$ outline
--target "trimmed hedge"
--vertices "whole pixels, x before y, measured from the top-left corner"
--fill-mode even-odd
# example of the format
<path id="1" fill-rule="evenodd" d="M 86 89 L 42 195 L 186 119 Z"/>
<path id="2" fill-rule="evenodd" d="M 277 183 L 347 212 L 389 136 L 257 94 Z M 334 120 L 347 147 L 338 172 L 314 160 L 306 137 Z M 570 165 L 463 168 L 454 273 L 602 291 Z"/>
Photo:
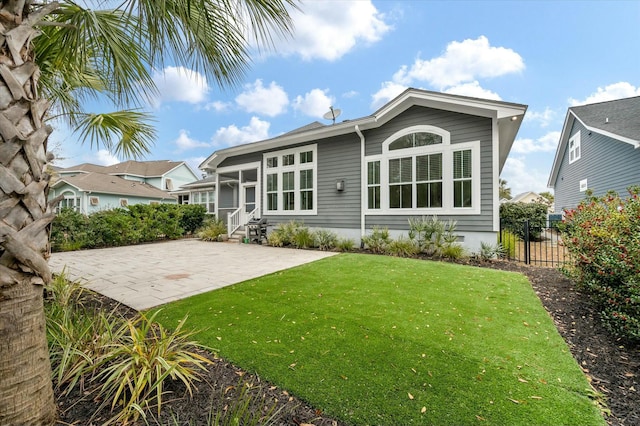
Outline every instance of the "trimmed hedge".
<path id="1" fill-rule="evenodd" d="M 602 197 L 593 197 L 590 192 L 576 209 L 566 211 L 564 222 L 559 226 L 563 241 L 571 256 L 571 264 L 563 269 L 566 275 L 574 279 L 579 287 L 590 294 L 601 313 L 601 318 L 606 327 L 617 336 L 640 342 L 640 186 L 629 188 L 630 197 L 622 198 L 617 194 L 612 192 Z"/>
<path id="2" fill-rule="evenodd" d="M 70 209 L 64 209 L 58 214 L 53 222 L 50 240 L 52 251 L 63 251 L 129 245 L 165 239 L 176 239 L 188 234 L 193 234 L 203 223 L 207 209 L 199 205 L 187 205 L 165 204 L 148 205 L 138 204 L 122 209 L 105 210 L 86 216 Z"/>
<path id="3" fill-rule="evenodd" d="M 537 239 L 539 238 L 543 228 L 546 227 L 548 206 L 542 203 L 520 203 L 522 202 L 512 203 L 508 202 L 500 205 L 500 217 L 503 228 L 510 231 L 521 239 L 524 239 L 524 221 L 529 219 L 530 233 L 530 238 Z"/>

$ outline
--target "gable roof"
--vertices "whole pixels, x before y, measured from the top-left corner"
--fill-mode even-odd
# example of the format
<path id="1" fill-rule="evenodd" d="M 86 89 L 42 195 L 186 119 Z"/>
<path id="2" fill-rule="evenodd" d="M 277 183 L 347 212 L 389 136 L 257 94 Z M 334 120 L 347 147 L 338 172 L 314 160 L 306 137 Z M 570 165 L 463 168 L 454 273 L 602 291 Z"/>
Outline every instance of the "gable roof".
<path id="1" fill-rule="evenodd" d="M 141 161 L 135 161 L 131 160 L 108 166 L 97 165 L 89 163 L 85 163 L 60 170 L 61 173 L 80 171 L 81 172 L 94 172 L 115 175 L 133 175 L 143 177 L 160 177 L 169 172 L 186 163 L 182 161 L 179 162 L 167 160 Z M 189 168 L 192 173 L 194 172 Z"/>
<path id="2" fill-rule="evenodd" d="M 640 148 L 640 96 L 573 107 L 568 108 L 559 143 L 557 148 L 548 183 L 548 187 L 553 187 L 557 179 L 561 162 L 575 121 L 580 122 L 588 131 L 595 132 L 622 142 L 630 144 L 636 148 Z"/>
<path id="3" fill-rule="evenodd" d="M 527 192 L 520 193 L 516 195 L 507 202 L 520 202 L 525 199 L 529 197 L 536 199 L 540 198 L 540 199 L 548 201 L 545 197 L 535 192 L 531 191 L 527 191 Z"/>
<path id="4" fill-rule="evenodd" d="M 200 164 L 199 168 L 203 170 L 213 170 L 225 159 L 232 156 L 287 146 L 293 144 L 310 142 L 331 137 L 378 128 L 409 108 L 416 105 L 479 116 L 497 119 L 499 139 L 499 170 L 503 167 L 521 123 L 527 109 L 526 105 L 449 94 L 409 88 L 371 115 L 357 119 L 345 121 L 331 125 L 323 125 L 317 122 L 273 138 L 223 149 L 216 151 Z"/>
<path id="5" fill-rule="evenodd" d="M 99 193 L 147 198 L 162 199 L 175 198 L 167 193 L 151 185 L 145 183 L 128 180 L 117 176 L 108 175 L 103 173 L 89 172 L 71 176 L 63 176 L 51 186 L 55 189 L 65 183 L 74 187 L 79 191 L 88 192 Z"/>

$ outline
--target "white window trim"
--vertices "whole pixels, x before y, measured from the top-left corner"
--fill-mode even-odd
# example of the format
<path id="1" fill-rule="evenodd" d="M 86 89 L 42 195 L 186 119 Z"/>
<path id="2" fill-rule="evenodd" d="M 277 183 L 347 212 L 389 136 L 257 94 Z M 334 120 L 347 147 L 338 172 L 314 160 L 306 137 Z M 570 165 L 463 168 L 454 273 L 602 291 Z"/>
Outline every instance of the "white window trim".
<path id="1" fill-rule="evenodd" d="M 450 144 L 450 133 L 443 129 L 428 125 L 420 125 L 406 128 L 394 133 L 383 142 L 381 155 L 365 156 L 365 168 L 372 161 L 380 161 L 381 209 L 368 209 L 368 199 L 364 210 L 366 215 L 477 215 L 481 213 L 481 200 L 480 193 L 481 187 L 480 140 L 454 144 Z M 389 187 L 388 164 L 390 159 L 428 155 L 442 152 L 443 170 L 443 207 L 435 208 L 389 208 Z M 453 167 L 453 152 L 471 149 L 472 159 L 472 207 L 453 207 L 454 202 Z M 400 137 L 414 132 L 427 132 L 441 135 L 443 139 L 442 144 L 424 146 L 390 151 L 388 148 L 391 143 Z M 416 200 L 415 159 L 413 165 L 413 172 L 412 199 L 415 204 Z M 363 191 L 367 191 L 367 182 L 364 182 Z"/>
<path id="2" fill-rule="evenodd" d="M 318 175 L 317 160 L 317 144 L 313 144 L 290 149 L 269 152 L 263 154 L 263 180 L 265 184 L 262 189 L 262 196 L 265 201 L 262 211 L 264 216 L 284 216 L 317 215 L 317 208 L 318 190 L 317 179 Z M 300 170 L 313 170 L 313 209 L 309 210 L 300 210 Z M 282 173 L 294 171 L 294 176 L 295 210 L 283 210 L 283 203 L 284 199 L 282 187 L 283 182 Z M 267 210 L 267 193 L 266 188 L 267 174 L 278 174 L 278 191 L 277 210 Z M 282 155 L 294 154 L 295 161 L 294 165 L 282 166 Z M 312 151 L 313 161 L 300 164 L 300 153 L 308 151 Z M 278 167 L 266 168 L 267 158 L 278 156 Z"/>
<path id="3" fill-rule="evenodd" d="M 568 147 L 569 147 L 568 153 L 569 155 L 569 164 L 571 164 L 580 159 L 582 150 L 581 149 L 581 131 L 579 131 L 569 139 Z M 579 155 L 575 156 L 575 154 L 573 160 L 571 154 L 577 150 Z M 575 144 L 572 150 L 571 143 L 574 142 Z"/>

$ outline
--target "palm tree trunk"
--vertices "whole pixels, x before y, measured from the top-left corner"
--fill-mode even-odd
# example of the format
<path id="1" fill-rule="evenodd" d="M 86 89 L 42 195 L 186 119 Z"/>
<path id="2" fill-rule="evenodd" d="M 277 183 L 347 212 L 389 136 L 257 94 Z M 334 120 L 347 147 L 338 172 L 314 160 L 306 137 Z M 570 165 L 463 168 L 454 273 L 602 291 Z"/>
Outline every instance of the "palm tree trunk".
<path id="1" fill-rule="evenodd" d="M 53 396 L 43 305 L 43 286 L 50 282 L 51 274 L 47 262 L 49 254 L 49 228 L 53 215 L 47 201 L 48 177 L 44 170 L 47 160 L 46 147 L 51 128 L 43 123 L 49 103 L 39 98 L 37 89 L 39 70 L 33 60 L 31 41 L 38 34 L 34 26 L 47 14 L 56 8 L 58 4 L 48 3 L 36 10 L 31 4 L 31 0 L 2 0 L 0 11 L 0 425 L 36 424 L 40 425 L 53 424 L 56 418 L 56 408 Z"/>

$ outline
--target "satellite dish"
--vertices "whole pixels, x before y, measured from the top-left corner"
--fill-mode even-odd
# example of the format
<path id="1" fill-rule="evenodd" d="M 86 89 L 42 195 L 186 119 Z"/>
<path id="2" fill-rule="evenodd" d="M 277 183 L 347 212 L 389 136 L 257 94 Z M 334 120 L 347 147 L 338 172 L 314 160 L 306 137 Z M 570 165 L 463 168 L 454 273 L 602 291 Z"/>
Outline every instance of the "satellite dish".
<path id="1" fill-rule="evenodd" d="M 339 109 L 334 109 L 331 105 L 330 107 L 330 111 L 329 111 L 323 115 L 323 118 L 328 120 L 332 120 L 334 125 L 337 117 L 341 114 L 341 110 Z"/>

